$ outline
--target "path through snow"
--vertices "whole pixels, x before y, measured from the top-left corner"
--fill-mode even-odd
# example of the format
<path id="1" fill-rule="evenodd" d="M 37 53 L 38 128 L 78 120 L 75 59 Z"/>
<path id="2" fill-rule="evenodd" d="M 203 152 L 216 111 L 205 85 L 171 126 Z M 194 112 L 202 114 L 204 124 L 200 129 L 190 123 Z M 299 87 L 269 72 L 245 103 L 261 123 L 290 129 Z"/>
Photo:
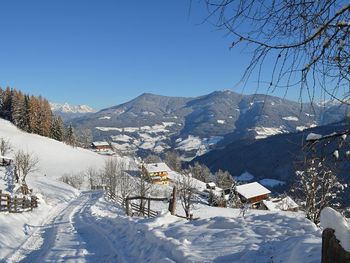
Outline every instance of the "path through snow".
<path id="1" fill-rule="evenodd" d="M 101 196 L 102 192 L 88 192 L 82 194 L 74 200 L 52 220 L 41 228 L 40 231 L 36 231 L 18 251 L 9 258 L 9 262 L 35 262 L 126 262 L 118 253 L 117 247 L 114 243 L 115 241 L 110 239 L 108 233 L 96 222 L 97 218 L 91 215 L 91 208 Z"/>

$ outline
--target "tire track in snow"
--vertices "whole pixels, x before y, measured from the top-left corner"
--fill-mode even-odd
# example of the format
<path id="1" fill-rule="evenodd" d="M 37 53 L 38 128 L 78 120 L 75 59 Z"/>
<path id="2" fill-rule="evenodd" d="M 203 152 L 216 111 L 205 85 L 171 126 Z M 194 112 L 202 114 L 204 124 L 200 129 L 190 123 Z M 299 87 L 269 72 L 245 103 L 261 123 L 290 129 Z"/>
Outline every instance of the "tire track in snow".
<path id="1" fill-rule="evenodd" d="M 99 227 L 95 217 L 92 216 L 90 207 L 102 196 L 102 192 L 88 192 L 82 194 L 74 200 L 56 216 L 45 225 L 41 227 L 37 234 L 33 233 L 20 249 L 11 256 L 6 262 L 21 262 L 25 263 L 36 262 L 127 262 L 118 253 L 112 240 L 109 239 L 108 234 L 104 231 L 102 227 Z M 41 236 L 38 235 L 41 231 Z"/>

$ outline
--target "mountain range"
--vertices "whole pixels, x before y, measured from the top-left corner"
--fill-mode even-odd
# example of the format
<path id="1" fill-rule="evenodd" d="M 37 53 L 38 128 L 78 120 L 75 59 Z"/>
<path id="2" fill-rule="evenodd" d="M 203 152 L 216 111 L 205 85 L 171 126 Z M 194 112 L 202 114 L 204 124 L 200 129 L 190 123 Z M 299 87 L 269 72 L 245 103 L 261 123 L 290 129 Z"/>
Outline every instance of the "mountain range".
<path id="1" fill-rule="evenodd" d="M 86 105 L 72 105 L 68 103 L 58 103 L 50 102 L 50 106 L 52 111 L 55 115 L 61 116 L 65 121 L 69 120 L 73 118 L 80 117 L 84 115 L 96 112 L 94 109 Z"/>
<path id="2" fill-rule="evenodd" d="M 276 97 L 261 94 L 244 95 L 227 90 L 223 91 L 216 91 L 207 95 L 192 98 L 163 96 L 145 93 L 128 102 L 69 120 L 77 130 L 91 129 L 94 140 L 109 140 L 119 152 L 137 152 L 140 156 L 152 153 L 161 153 L 170 148 L 180 151 L 184 159 L 189 159 L 206 153 L 213 149 L 223 148 L 233 142 L 243 140 L 259 140 L 273 135 L 298 132 L 308 128 L 340 121 L 347 113 L 347 107 L 332 103 L 304 104 Z"/>

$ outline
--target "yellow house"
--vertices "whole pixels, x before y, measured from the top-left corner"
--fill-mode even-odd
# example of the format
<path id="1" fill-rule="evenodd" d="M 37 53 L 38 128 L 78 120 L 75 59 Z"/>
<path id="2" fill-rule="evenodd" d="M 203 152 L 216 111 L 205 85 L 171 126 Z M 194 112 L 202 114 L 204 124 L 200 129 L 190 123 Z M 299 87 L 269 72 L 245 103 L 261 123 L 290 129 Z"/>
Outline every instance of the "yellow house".
<path id="1" fill-rule="evenodd" d="M 171 170 L 165 163 L 151 163 L 147 164 L 143 164 L 142 167 L 142 172 L 150 177 L 152 183 L 155 184 L 159 184 L 168 185 L 169 183 L 168 172 L 172 171 Z"/>

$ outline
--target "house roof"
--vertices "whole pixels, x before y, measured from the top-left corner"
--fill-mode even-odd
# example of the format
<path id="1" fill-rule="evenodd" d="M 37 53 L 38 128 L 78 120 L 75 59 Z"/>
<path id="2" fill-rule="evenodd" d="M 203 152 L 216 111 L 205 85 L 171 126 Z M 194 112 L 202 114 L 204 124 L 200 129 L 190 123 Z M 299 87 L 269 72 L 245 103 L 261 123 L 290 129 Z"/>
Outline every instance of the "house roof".
<path id="1" fill-rule="evenodd" d="M 110 146 L 108 142 L 102 141 L 96 141 L 92 143 L 95 147 L 98 146 Z"/>
<path id="2" fill-rule="evenodd" d="M 285 211 L 290 209 L 294 209 L 299 207 L 298 204 L 296 204 L 294 200 L 288 196 L 287 196 L 283 198 L 276 198 L 268 200 L 263 200 L 263 202 L 269 211 Z"/>
<path id="3" fill-rule="evenodd" d="M 211 187 L 215 187 L 217 185 L 213 182 L 208 182 L 207 185 Z"/>
<path id="4" fill-rule="evenodd" d="M 237 186 L 237 192 L 241 195 L 247 199 L 271 193 L 269 190 L 257 182 L 252 182 L 254 183 L 250 183 L 242 185 Z"/>
<path id="5" fill-rule="evenodd" d="M 148 164 L 144 164 L 144 165 L 146 169 L 149 173 L 165 172 L 169 172 L 172 170 L 166 165 L 168 164 L 162 163 L 150 163 Z"/>

